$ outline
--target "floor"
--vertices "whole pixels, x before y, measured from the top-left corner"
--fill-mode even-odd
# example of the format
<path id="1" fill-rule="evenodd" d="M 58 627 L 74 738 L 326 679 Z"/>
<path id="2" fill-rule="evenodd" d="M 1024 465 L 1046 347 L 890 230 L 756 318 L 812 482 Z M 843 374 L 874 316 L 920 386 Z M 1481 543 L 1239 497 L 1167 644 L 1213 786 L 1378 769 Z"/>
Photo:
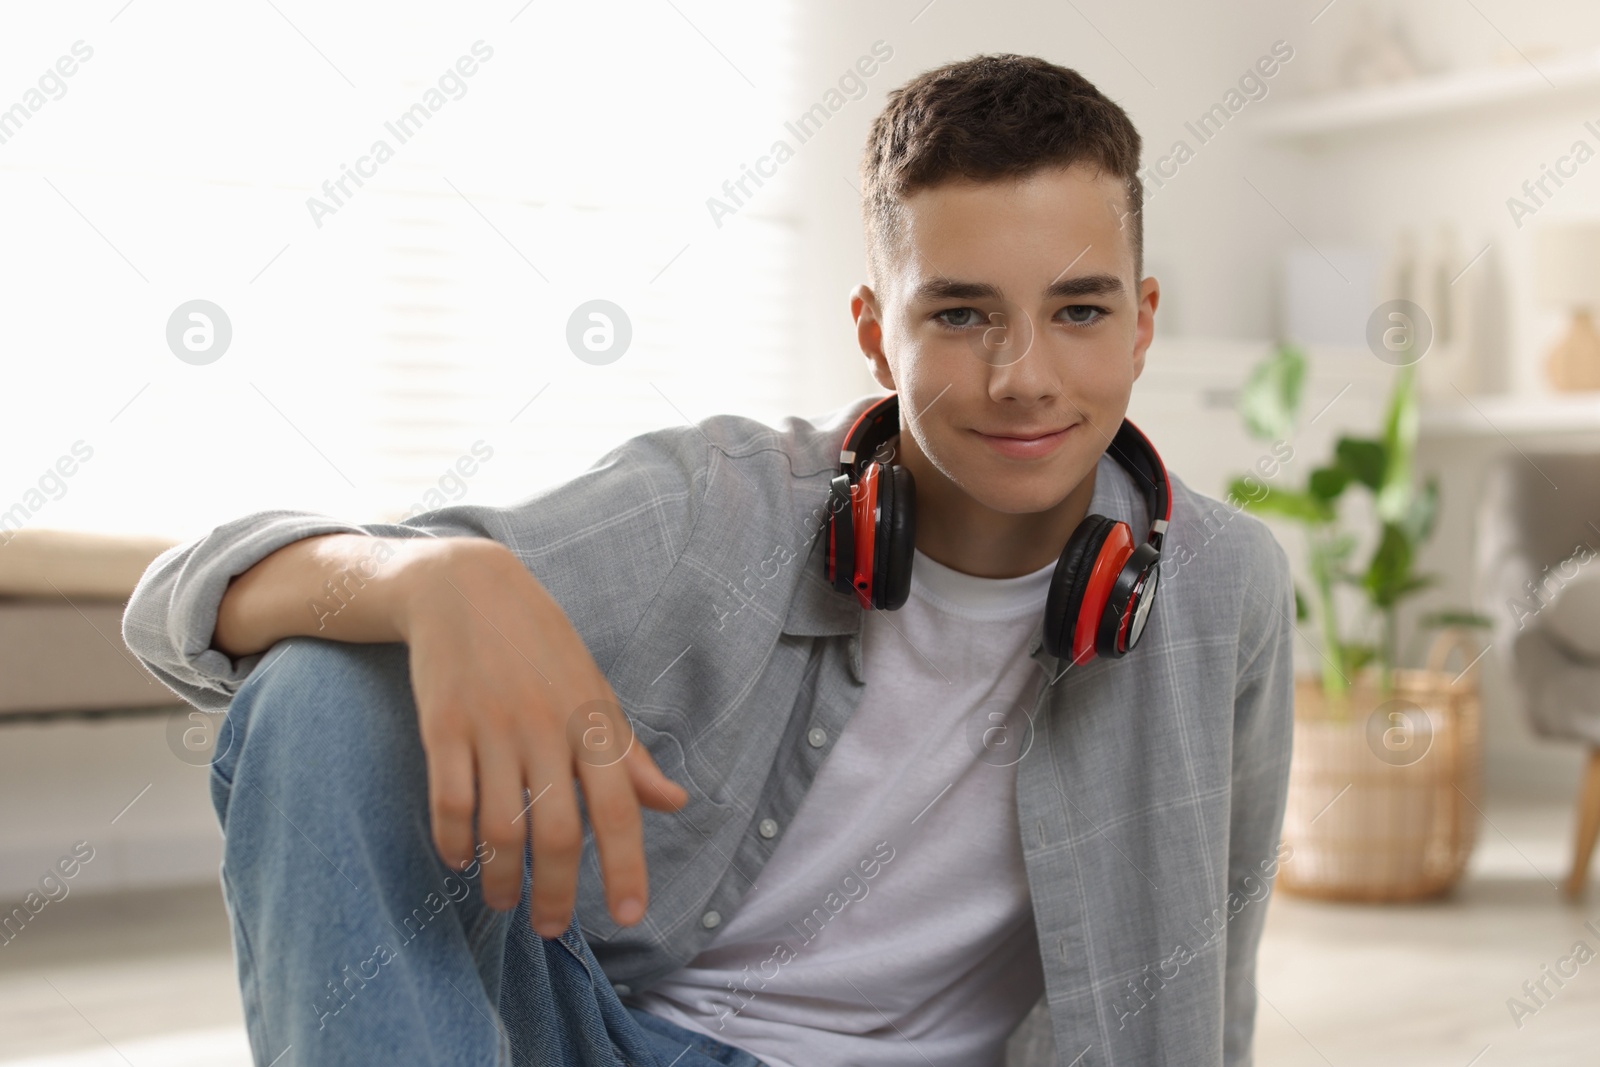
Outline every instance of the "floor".
<path id="1" fill-rule="evenodd" d="M 1448 902 L 1386 907 L 1325 904 L 1275 894 L 1259 959 L 1256 1061 L 1262 1067 L 1401 1067 L 1500 1067 L 1521 1064 L 1549 1067 L 1600 1062 L 1600 959 L 1578 970 L 1539 1004 L 1523 994 L 1522 983 L 1538 980 L 1581 940 L 1600 951 L 1600 937 L 1583 925 L 1590 920 L 1600 929 L 1600 886 L 1580 908 L 1562 903 L 1554 886 L 1564 875 L 1571 815 L 1564 806 L 1489 803 L 1469 877 Z M 52 904 L 0 952 L 0 1067 L 246 1067 L 251 1062 L 243 1031 L 225 910 L 214 888 L 71 896 Z M 1514 1018 L 1507 1001 L 1519 996 L 1530 1010 Z"/>
<path id="2" fill-rule="evenodd" d="M 1481 1067 L 1593 1065 L 1600 1062 L 1600 924 L 1600 872 L 1594 872 L 1584 904 L 1568 905 L 1557 891 L 1570 861 L 1572 814 L 1568 807 L 1488 803 L 1468 877 L 1448 900 L 1430 904 L 1383 906 L 1326 904 L 1275 894 L 1259 956 L 1256 1062 L 1264 1067 L 1407 1065 L 1411 1067 Z M 1571 978 L 1546 978 L 1581 939 L 1595 962 L 1563 964 Z M 1550 994 L 1529 999 L 1522 986 L 1543 979 Z M 1508 1003 L 1514 997 L 1529 1009 L 1514 1014 Z"/>
<path id="3" fill-rule="evenodd" d="M 228 920 L 219 887 L 203 886 L 182 889 L 144 890 L 112 895 L 72 895 L 47 905 L 12 941 L 0 948 L 0 1063 L 7 1067 L 202 1067 L 249 1067 L 250 1061 L 232 958 Z"/>

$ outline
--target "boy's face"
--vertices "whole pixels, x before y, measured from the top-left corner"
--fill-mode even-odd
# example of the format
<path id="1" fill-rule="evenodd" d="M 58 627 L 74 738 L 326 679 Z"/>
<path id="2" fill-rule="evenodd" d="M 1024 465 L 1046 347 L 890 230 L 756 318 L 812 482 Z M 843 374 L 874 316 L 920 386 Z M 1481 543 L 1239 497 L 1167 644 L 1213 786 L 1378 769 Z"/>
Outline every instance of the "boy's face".
<path id="1" fill-rule="evenodd" d="M 1159 290 L 1155 278 L 1136 279 L 1129 233 L 1121 224 L 1127 201 L 1121 180 L 1076 165 L 993 182 L 956 181 L 919 191 L 904 202 L 902 238 L 888 252 L 877 290 L 861 285 L 851 297 L 859 341 L 880 386 L 899 392 L 901 417 L 913 440 L 902 433 L 897 459 L 920 475 L 929 465 L 976 502 L 998 512 L 1044 512 L 1058 505 L 1088 476 L 1120 425 L 1151 339 Z M 1065 431 L 1029 446 L 993 438 L 1037 435 L 1046 431 Z"/>

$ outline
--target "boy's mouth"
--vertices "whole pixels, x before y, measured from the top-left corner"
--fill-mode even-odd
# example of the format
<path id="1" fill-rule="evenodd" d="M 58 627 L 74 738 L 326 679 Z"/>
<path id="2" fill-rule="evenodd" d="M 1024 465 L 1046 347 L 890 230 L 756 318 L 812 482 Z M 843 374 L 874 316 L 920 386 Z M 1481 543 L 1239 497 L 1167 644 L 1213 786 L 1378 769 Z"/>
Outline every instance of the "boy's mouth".
<path id="1" fill-rule="evenodd" d="M 1061 428 L 1013 429 L 1001 434 L 991 434 L 980 431 L 973 431 L 991 447 L 1002 454 L 1015 458 L 1037 458 L 1053 452 L 1078 424 Z"/>

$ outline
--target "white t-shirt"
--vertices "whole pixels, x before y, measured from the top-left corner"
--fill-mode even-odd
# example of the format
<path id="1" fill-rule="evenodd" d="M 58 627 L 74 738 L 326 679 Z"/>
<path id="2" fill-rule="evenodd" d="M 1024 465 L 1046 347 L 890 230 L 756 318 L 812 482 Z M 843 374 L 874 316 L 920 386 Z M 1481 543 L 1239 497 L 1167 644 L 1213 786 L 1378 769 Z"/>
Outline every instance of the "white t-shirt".
<path id="1" fill-rule="evenodd" d="M 625 1002 L 753 1053 L 774 1067 L 844 1064 L 864 1067 L 1001 1067 L 1005 1040 L 1043 992 L 1043 978 L 1015 810 L 1015 765 L 1044 672 L 1028 655 L 1027 643 L 1043 612 L 1054 563 L 1021 578 L 985 579 L 952 570 L 916 551 L 910 596 L 901 610 L 868 612 L 863 637 L 864 696 L 752 888 L 702 953 L 649 990 L 626 997 Z"/>

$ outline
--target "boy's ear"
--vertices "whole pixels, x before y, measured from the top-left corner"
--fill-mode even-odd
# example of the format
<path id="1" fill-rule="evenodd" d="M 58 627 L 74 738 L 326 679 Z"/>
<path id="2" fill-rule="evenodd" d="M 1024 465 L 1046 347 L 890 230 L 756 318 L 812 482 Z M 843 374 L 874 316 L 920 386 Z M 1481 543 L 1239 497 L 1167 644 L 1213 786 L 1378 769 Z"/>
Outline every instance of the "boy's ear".
<path id="1" fill-rule="evenodd" d="M 891 391 L 897 391 L 887 357 L 884 351 L 881 315 L 877 296 L 869 286 L 864 284 L 857 287 L 851 292 L 850 303 L 851 314 L 856 326 L 858 345 L 871 366 L 871 373 L 880 386 Z"/>
<path id="2" fill-rule="evenodd" d="M 1137 319 L 1135 343 L 1133 352 L 1135 380 L 1142 374 L 1147 350 L 1153 338 L 1155 312 L 1160 299 L 1159 282 L 1152 276 L 1148 276 L 1139 283 L 1136 310 Z"/>

